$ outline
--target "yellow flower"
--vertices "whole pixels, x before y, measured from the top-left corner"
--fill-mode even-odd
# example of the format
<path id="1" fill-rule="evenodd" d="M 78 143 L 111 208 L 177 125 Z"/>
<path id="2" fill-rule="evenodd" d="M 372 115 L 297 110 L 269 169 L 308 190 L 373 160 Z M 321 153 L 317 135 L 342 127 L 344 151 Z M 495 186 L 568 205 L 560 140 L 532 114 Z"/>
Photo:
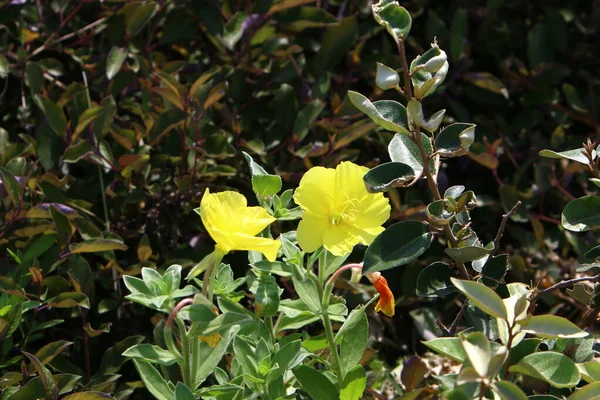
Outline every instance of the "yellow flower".
<path id="1" fill-rule="evenodd" d="M 367 277 L 373 284 L 380 295 L 377 303 L 375 307 L 375 311 L 380 311 L 389 317 L 393 316 L 395 312 L 395 300 L 393 294 L 390 289 L 388 285 L 387 280 L 378 272 L 373 272 L 375 273 L 368 274 Z"/>
<path id="2" fill-rule="evenodd" d="M 336 256 L 342 256 L 350 253 L 355 245 L 359 243 L 369 245 L 379 233 L 385 229 L 380 226 L 390 217 L 390 206 L 388 200 L 380 193 L 368 193 L 362 179 L 368 169 L 350 162 L 341 162 L 336 169 L 320 167 L 313 167 L 304 175 L 294 195 L 294 201 L 305 211 L 298 227 L 297 234 L 298 241 L 303 250 L 307 252 L 312 252 L 322 246 Z"/>
<path id="3" fill-rule="evenodd" d="M 195 210 L 199 213 L 206 229 L 216 243 L 216 249 L 224 254 L 234 250 L 248 250 L 259 251 L 270 261 L 275 261 L 281 242 L 273 239 L 255 236 L 276 220 L 269 215 L 263 207 L 248 207 L 246 198 L 237 192 L 227 191 L 211 194 L 207 188 L 201 202 L 200 208 Z"/>

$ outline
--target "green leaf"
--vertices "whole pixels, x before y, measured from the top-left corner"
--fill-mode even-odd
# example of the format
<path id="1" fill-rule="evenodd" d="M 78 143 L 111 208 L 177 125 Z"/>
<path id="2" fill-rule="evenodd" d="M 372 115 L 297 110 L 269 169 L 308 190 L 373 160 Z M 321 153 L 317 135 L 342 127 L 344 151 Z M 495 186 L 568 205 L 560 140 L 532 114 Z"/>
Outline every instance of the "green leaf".
<path id="1" fill-rule="evenodd" d="M 466 44 L 468 41 L 468 17 L 467 10 L 463 9 L 457 9 L 454 13 L 451 24 L 450 45 L 449 47 L 452 60 L 458 60 L 464 55 Z"/>
<path id="2" fill-rule="evenodd" d="M 600 382 L 600 363 L 593 361 L 581 363 L 576 364 L 581 374 L 583 379 L 589 383 Z"/>
<path id="3" fill-rule="evenodd" d="M 128 54 L 128 49 L 118 47 L 114 46 L 110 51 L 107 57 L 106 66 L 106 75 L 108 80 L 112 80 L 117 74 L 120 70 Z"/>
<path id="4" fill-rule="evenodd" d="M 409 165 L 398 162 L 389 162 L 375 167 L 370 170 L 362 177 L 367 189 L 370 193 L 383 192 L 388 190 L 393 187 L 403 187 L 405 186 L 415 179 L 415 172 Z"/>
<path id="5" fill-rule="evenodd" d="M 276 175 L 255 175 L 251 177 L 252 186 L 253 190 L 259 198 L 263 198 L 277 194 L 281 190 L 282 186 L 282 180 L 280 176 Z"/>
<path id="6" fill-rule="evenodd" d="M 279 309 L 280 297 L 282 291 L 277 284 L 276 279 L 270 275 L 261 274 L 252 284 L 249 291 L 254 294 L 254 304 L 255 312 L 257 317 L 268 317 L 276 315 Z"/>
<path id="7" fill-rule="evenodd" d="M 3 180 L 0 180 L 0 184 L 2 184 L 11 202 L 15 207 L 18 206 L 21 200 L 21 187 L 16 177 L 8 170 L 0 166 L 0 176 Z"/>
<path id="8" fill-rule="evenodd" d="M 173 400 L 174 394 L 173 390 L 169 386 L 168 384 L 155 367 L 148 363 L 140 360 L 133 359 L 133 362 L 145 386 L 152 395 L 158 400 Z"/>
<path id="9" fill-rule="evenodd" d="M 583 154 L 584 148 L 580 148 L 561 152 L 557 152 L 550 150 L 545 149 L 540 151 L 539 155 L 543 157 L 555 159 L 566 159 L 578 162 L 586 165 L 589 164 L 589 159 Z M 593 156 L 596 157 L 596 153 L 594 150 Z"/>
<path id="10" fill-rule="evenodd" d="M 90 239 L 83 242 L 70 246 L 70 250 L 71 254 L 81 253 L 100 252 L 118 250 L 126 250 L 129 248 L 125 244 L 119 241 L 111 239 Z"/>
<path id="11" fill-rule="evenodd" d="M 59 136 L 64 137 L 66 134 L 67 125 L 67 121 L 65 116 L 60 106 L 55 103 L 51 100 L 46 97 L 39 95 L 35 95 L 35 101 L 38 106 L 42 111 L 46 117 L 47 121 L 53 131 Z"/>
<path id="12" fill-rule="evenodd" d="M 492 357 L 490 344 L 486 336 L 480 332 L 473 332 L 461 338 L 461 342 L 465 352 L 477 374 L 482 378 L 487 377 L 488 372 L 488 368 L 491 362 Z"/>
<path id="13" fill-rule="evenodd" d="M 304 390 L 309 394 L 312 399 L 317 400 L 339 400 L 340 393 L 334 384 L 324 375 L 316 369 L 303 365 L 299 365 L 292 370 L 295 376 Z"/>
<path id="14" fill-rule="evenodd" d="M 88 141 L 80 139 L 75 143 L 70 145 L 65 151 L 63 155 L 63 162 L 68 163 L 75 163 L 83 159 L 92 154 L 94 154 L 91 146 Z"/>
<path id="15" fill-rule="evenodd" d="M 38 95 L 42 93 L 42 87 L 44 82 L 43 71 L 41 67 L 38 63 L 33 61 L 29 61 L 26 65 L 25 70 L 25 81 L 29 88 L 32 96 Z"/>
<path id="16" fill-rule="evenodd" d="M 321 308 L 319 290 L 312 279 L 307 279 L 303 280 L 299 279 L 295 276 L 293 276 L 293 284 L 296 291 L 301 301 L 307 306 L 309 310 L 315 313 L 321 313 Z"/>
<path id="17" fill-rule="evenodd" d="M 115 398 L 105 393 L 93 391 L 85 392 L 75 393 L 62 398 L 62 400 L 115 400 Z"/>
<path id="18" fill-rule="evenodd" d="M 500 396 L 500 400 L 527 400 L 527 395 L 515 384 L 509 381 L 500 380 L 494 383 L 493 388 L 494 392 Z"/>
<path id="19" fill-rule="evenodd" d="M 517 373 L 533 377 L 544 381 L 558 388 L 570 388 L 576 386 L 579 382 L 581 375 L 574 362 L 566 356 L 557 352 L 545 351 L 528 355 L 522 358 L 516 365 L 512 365 L 509 369 L 510 372 Z"/>
<path id="20" fill-rule="evenodd" d="M 357 321 L 352 324 L 346 329 L 341 336 L 340 353 L 340 365 L 344 375 L 348 374 L 350 370 L 357 366 L 360 361 L 367 346 L 369 333 L 369 324 L 363 307 L 359 310 L 353 310 L 352 312 L 357 312 L 360 316 Z"/>
<path id="21" fill-rule="evenodd" d="M 63 308 L 82 307 L 88 309 L 90 308 L 90 304 L 89 299 L 85 294 L 78 292 L 63 292 L 48 301 L 48 305 L 52 307 L 59 308 Z"/>
<path id="22" fill-rule="evenodd" d="M 103 375 L 116 373 L 127 360 L 127 358 L 122 356 L 122 353 L 128 348 L 143 341 L 145 337 L 137 335 L 139 336 L 130 336 L 116 343 L 107 350 L 102 357 L 98 374 Z"/>
<path id="23" fill-rule="evenodd" d="M 366 388 L 367 382 L 366 374 L 363 367 L 361 365 L 357 365 L 357 366 L 353 368 L 346 374 L 341 387 L 339 399 L 342 400 L 357 400 L 361 399 L 364 392 Z"/>
<path id="24" fill-rule="evenodd" d="M 34 355 L 24 351 L 22 353 L 29 359 L 31 363 L 34 367 L 41 381 L 45 394 L 45 398 L 54 398 L 54 393 L 56 389 L 56 384 L 52 377 L 52 374 Z"/>
<path id="25" fill-rule="evenodd" d="M 329 25 L 326 29 L 320 41 L 320 47 L 314 61 L 314 67 L 315 71 L 326 71 L 330 70 L 341 61 L 345 59 L 351 48 L 355 45 L 359 32 L 359 26 L 355 15 L 339 19 L 337 23 Z"/>
<path id="26" fill-rule="evenodd" d="M 0 54 L 0 78 L 4 79 L 8 76 L 9 70 L 9 65 L 8 61 L 4 55 L 2 54 Z"/>
<path id="27" fill-rule="evenodd" d="M 241 39 L 244 32 L 244 23 L 248 17 L 246 13 L 239 11 L 227 22 L 224 28 L 222 40 L 225 45 L 229 50 L 233 50 L 237 42 Z"/>
<path id="28" fill-rule="evenodd" d="M 34 377 L 28 381 L 25 385 L 20 388 L 7 399 L 14 400 L 27 400 L 49 398 L 53 397 L 46 397 L 46 394 L 40 378 L 38 377 Z M 3 396 L 5 391 L 8 396 L 9 392 L 9 388 L 2 392 Z"/>
<path id="29" fill-rule="evenodd" d="M 381 90 L 386 90 L 394 88 L 398 85 L 400 81 L 400 77 L 398 73 L 394 70 L 387 66 L 378 62 L 377 65 L 376 80 L 376 84 Z"/>
<path id="30" fill-rule="evenodd" d="M 348 91 L 348 97 L 354 106 L 369 117 L 375 123 L 392 132 L 398 132 L 407 135 L 409 134 L 406 108 L 398 102 L 389 100 L 383 100 L 372 103 L 368 98 L 357 92 L 353 91 Z M 401 161 L 399 160 L 391 160 L 394 161 Z"/>
<path id="31" fill-rule="evenodd" d="M 429 248 L 433 236 L 430 231 L 428 225 L 418 221 L 402 221 L 390 226 L 386 230 L 379 234 L 367 249 L 365 256 L 363 270 L 363 274 L 385 270 L 410 263 L 421 255 Z"/>
<path id="32" fill-rule="evenodd" d="M 186 385 L 181 382 L 178 382 L 175 389 L 175 395 L 174 400 L 196 400 L 196 398 L 193 393 Z"/>
<path id="33" fill-rule="evenodd" d="M 428 119 L 425 118 L 422 108 L 422 104 L 417 99 L 413 98 L 408 102 L 407 107 L 407 112 L 409 120 L 416 126 L 420 127 L 429 132 L 433 132 L 438 129 L 443 119 L 445 113 L 445 109 L 439 111 L 435 113 Z"/>
<path id="34" fill-rule="evenodd" d="M 467 359 L 467 356 L 459 338 L 453 337 L 443 337 L 439 338 L 430 340 L 423 342 L 423 344 L 432 350 L 450 358 L 451 359 L 457 362 L 462 363 Z"/>
<path id="35" fill-rule="evenodd" d="M 456 276 L 447 263 L 440 262 L 434 262 L 422 270 L 417 278 L 416 293 L 418 296 L 429 297 L 441 297 L 456 291 L 456 289 L 449 278 Z"/>
<path id="36" fill-rule="evenodd" d="M 562 214 L 561 221 L 562 226 L 566 229 L 575 232 L 582 232 L 590 230 L 594 230 L 600 228 L 600 197 L 596 196 L 586 196 L 570 201 L 564 209 Z"/>
<path id="37" fill-rule="evenodd" d="M 492 74 L 488 72 L 471 72 L 463 75 L 465 79 L 474 85 L 479 88 L 502 96 L 506 99 L 509 99 L 509 94 L 508 90 L 502 81 L 501 81 Z"/>
<path id="38" fill-rule="evenodd" d="M 435 143 L 435 149 L 443 156 L 448 157 L 460 154 L 469 150 L 470 146 L 474 141 L 475 133 L 475 124 L 461 123 L 455 123 L 446 127 L 436 136 Z"/>
<path id="39" fill-rule="evenodd" d="M 74 133 L 75 136 L 79 135 L 88 125 L 101 115 L 104 109 L 104 108 L 100 106 L 96 106 L 85 110 L 79 117 L 78 123 Z"/>
<path id="40" fill-rule="evenodd" d="M 562 83 L 562 89 L 566 99 L 570 106 L 576 111 L 582 113 L 587 113 L 588 111 L 580 97 L 578 93 L 576 88 L 572 85 L 568 83 Z"/>
<path id="41" fill-rule="evenodd" d="M 451 278 L 452 283 L 477 307 L 486 313 L 494 317 L 506 320 L 508 317 L 506 308 L 501 298 L 493 290 L 481 283 L 472 281 L 462 280 Z"/>
<path id="42" fill-rule="evenodd" d="M 221 336 L 219 342 L 211 352 L 205 356 L 200 367 L 196 372 L 195 379 L 197 385 L 199 385 L 206 380 L 207 377 L 213 372 L 224 356 L 232 340 L 237 334 L 240 328 L 239 326 L 232 326 L 225 334 Z"/>
<path id="43" fill-rule="evenodd" d="M 567 400 L 600 400 L 600 382 L 596 382 L 585 386 L 577 390 L 568 397 Z"/>
<path id="44" fill-rule="evenodd" d="M 154 16 L 158 10 L 158 5 L 154 2 L 148 2 L 137 7 L 127 21 L 127 29 L 129 32 L 130 37 L 137 35 L 141 30 L 150 20 Z"/>
<path id="45" fill-rule="evenodd" d="M 562 317 L 546 314 L 548 315 L 542 315 L 530 316 L 524 321 L 520 321 L 521 331 L 543 337 L 548 338 L 580 338 L 588 336 L 590 334 L 584 331 L 568 320 Z"/>
<path id="46" fill-rule="evenodd" d="M 379 0 L 377 3 L 372 5 L 373 15 L 376 21 L 381 25 L 385 27 L 388 32 L 394 39 L 397 43 L 402 38 L 406 39 L 411 29 L 412 21 L 410 14 L 405 8 L 400 6 L 396 0 Z"/>
<path id="47" fill-rule="evenodd" d="M 142 361 L 168 366 L 177 362 L 177 358 L 169 351 L 154 345 L 148 344 L 137 344 L 127 349 L 122 355 L 126 357 L 138 359 Z"/>
<path id="48" fill-rule="evenodd" d="M 412 168 L 417 178 L 423 174 L 423 164 L 419 149 L 416 143 L 411 140 L 408 136 L 401 134 L 396 134 L 389 143 L 388 148 L 388 152 L 392 161 L 406 164 Z M 429 156 L 433 151 L 431 139 L 423 133 L 421 133 L 421 139 L 426 155 Z M 435 175 L 436 173 L 434 161 L 430 160 L 429 169 Z"/>
<path id="49" fill-rule="evenodd" d="M 437 87 L 444 81 L 449 69 L 449 65 L 446 53 L 440 49 L 438 45 L 434 43 L 431 48 L 421 55 L 416 57 L 411 63 L 410 68 L 411 80 L 414 87 L 414 95 L 416 100 L 420 100 L 434 92 Z"/>
<path id="50" fill-rule="evenodd" d="M 68 219 L 64 214 L 60 212 L 56 206 L 52 205 L 49 209 L 51 215 L 56 227 L 58 241 L 62 245 L 68 244 L 70 240 L 72 233 L 71 225 Z"/>
<path id="51" fill-rule="evenodd" d="M 301 141 L 306 137 L 315 121 L 322 111 L 325 105 L 324 102 L 318 99 L 316 99 L 301 109 L 296 117 L 293 130 L 294 135 L 297 143 Z"/>
<path id="52" fill-rule="evenodd" d="M 491 242 L 484 247 L 478 246 L 468 246 L 453 248 L 447 248 L 443 251 L 456 262 L 459 263 L 464 263 L 473 261 L 483 257 L 490 254 L 494 250 L 494 246 L 493 242 Z"/>
<path id="53" fill-rule="evenodd" d="M 112 96 L 108 96 L 101 101 L 100 107 L 102 107 L 102 111 L 100 113 L 96 118 L 94 124 L 94 135 L 99 139 L 103 138 L 110 130 L 114 117 L 116 113 L 116 102 Z"/>

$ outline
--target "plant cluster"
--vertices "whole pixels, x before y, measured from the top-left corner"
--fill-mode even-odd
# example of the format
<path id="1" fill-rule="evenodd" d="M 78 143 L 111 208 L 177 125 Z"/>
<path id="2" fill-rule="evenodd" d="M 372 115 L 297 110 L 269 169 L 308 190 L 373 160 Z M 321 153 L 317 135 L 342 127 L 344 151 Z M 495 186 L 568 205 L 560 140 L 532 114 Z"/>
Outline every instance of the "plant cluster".
<path id="1" fill-rule="evenodd" d="M 594 327 L 598 304 L 600 255 L 595 235 L 582 233 L 600 228 L 600 161 L 593 140 L 574 150 L 580 137 L 565 138 L 572 126 L 599 129 L 594 91 L 599 83 L 588 74 L 593 59 L 587 39 L 567 47 L 574 30 L 587 38 L 583 6 L 529 9 L 535 20 L 524 28 L 511 14 L 523 8 L 515 1 L 453 11 L 450 30 L 440 16 L 449 7 L 418 2 L 400 6 L 397 1 L 141 1 L 121 2 L 17 1 L 0 1 L 0 76 L 3 118 L 0 122 L 0 249 L 8 255 L 0 265 L 0 400 L 43 398 L 75 400 L 156 398 L 160 400 L 241 399 L 589 399 L 600 396 L 600 364 L 595 359 Z M 468 68 L 478 55 L 499 62 L 503 79 Z M 582 69 L 588 95 L 567 82 L 570 62 Z M 474 46 L 465 39 L 475 15 L 484 19 Z M 527 31 L 526 49 L 505 32 Z M 493 185 L 472 170 L 484 172 L 499 185 Z"/>

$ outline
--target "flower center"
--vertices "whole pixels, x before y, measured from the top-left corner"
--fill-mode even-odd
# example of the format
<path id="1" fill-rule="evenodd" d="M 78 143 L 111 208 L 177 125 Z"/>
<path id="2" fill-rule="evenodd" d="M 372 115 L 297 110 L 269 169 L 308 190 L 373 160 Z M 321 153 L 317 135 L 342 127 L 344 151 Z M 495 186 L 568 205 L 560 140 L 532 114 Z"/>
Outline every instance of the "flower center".
<path id="1" fill-rule="evenodd" d="M 332 225 L 337 225 L 345 223 L 350 223 L 354 221 L 357 217 L 359 213 L 356 207 L 357 199 L 348 199 L 336 207 L 331 211 L 330 217 L 330 221 Z"/>

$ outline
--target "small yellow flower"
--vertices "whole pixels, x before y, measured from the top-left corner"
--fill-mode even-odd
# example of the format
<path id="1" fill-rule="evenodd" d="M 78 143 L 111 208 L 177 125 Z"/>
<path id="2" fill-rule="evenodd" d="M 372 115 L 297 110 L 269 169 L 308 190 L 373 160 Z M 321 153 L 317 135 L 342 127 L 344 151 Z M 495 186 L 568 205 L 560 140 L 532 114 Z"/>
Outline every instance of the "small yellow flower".
<path id="1" fill-rule="evenodd" d="M 312 252 L 323 246 L 330 252 L 338 257 L 350 253 L 355 245 L 359 243 L 369 245 L 379 233 L 385 229 L 381 225 L 390 217 L 390 206 L 388 200 L 380 193 L 369 193 L 366 189 L 362 179 L 368 169 L 350 162 L 341 162 L 336 169 L 320 167 L 313 167 L 304 175 L 294 195 L 294 201 L 305 211 L 298 227 L 297 234 L 298 241 L 303 250 L 307 252 Z"/>
<path id="2" fill-rule="evenodd" d="M 380 311 L 389 317 L 393 316 L 395 312 L 395 301 L 394 296 L 389 287 L 386 279 L 378 272 L 373 272 L 375 273 L 368 274 L 367 277 L 373 284 L 380 295 L 377 303 L 375 307 L 375 311 Z"/>
<path id="3" fill-rule="evenodd" d="M 200 208 L 195 210 L 199 213 L 206 229 L 216 243 L 216 249 L 224 254 L 234 250 L 247 250 L 260 251 L 270 262 L 275 260 L 281 244 L 279 240 L 269 239 L 271 238 L 255 237 L 276 219 L 268 214 L 263 207 L 248 207 L 246 198 L 237 192 L 227 191 L 211 194 L 207 188 L 201 202 Z"/>

